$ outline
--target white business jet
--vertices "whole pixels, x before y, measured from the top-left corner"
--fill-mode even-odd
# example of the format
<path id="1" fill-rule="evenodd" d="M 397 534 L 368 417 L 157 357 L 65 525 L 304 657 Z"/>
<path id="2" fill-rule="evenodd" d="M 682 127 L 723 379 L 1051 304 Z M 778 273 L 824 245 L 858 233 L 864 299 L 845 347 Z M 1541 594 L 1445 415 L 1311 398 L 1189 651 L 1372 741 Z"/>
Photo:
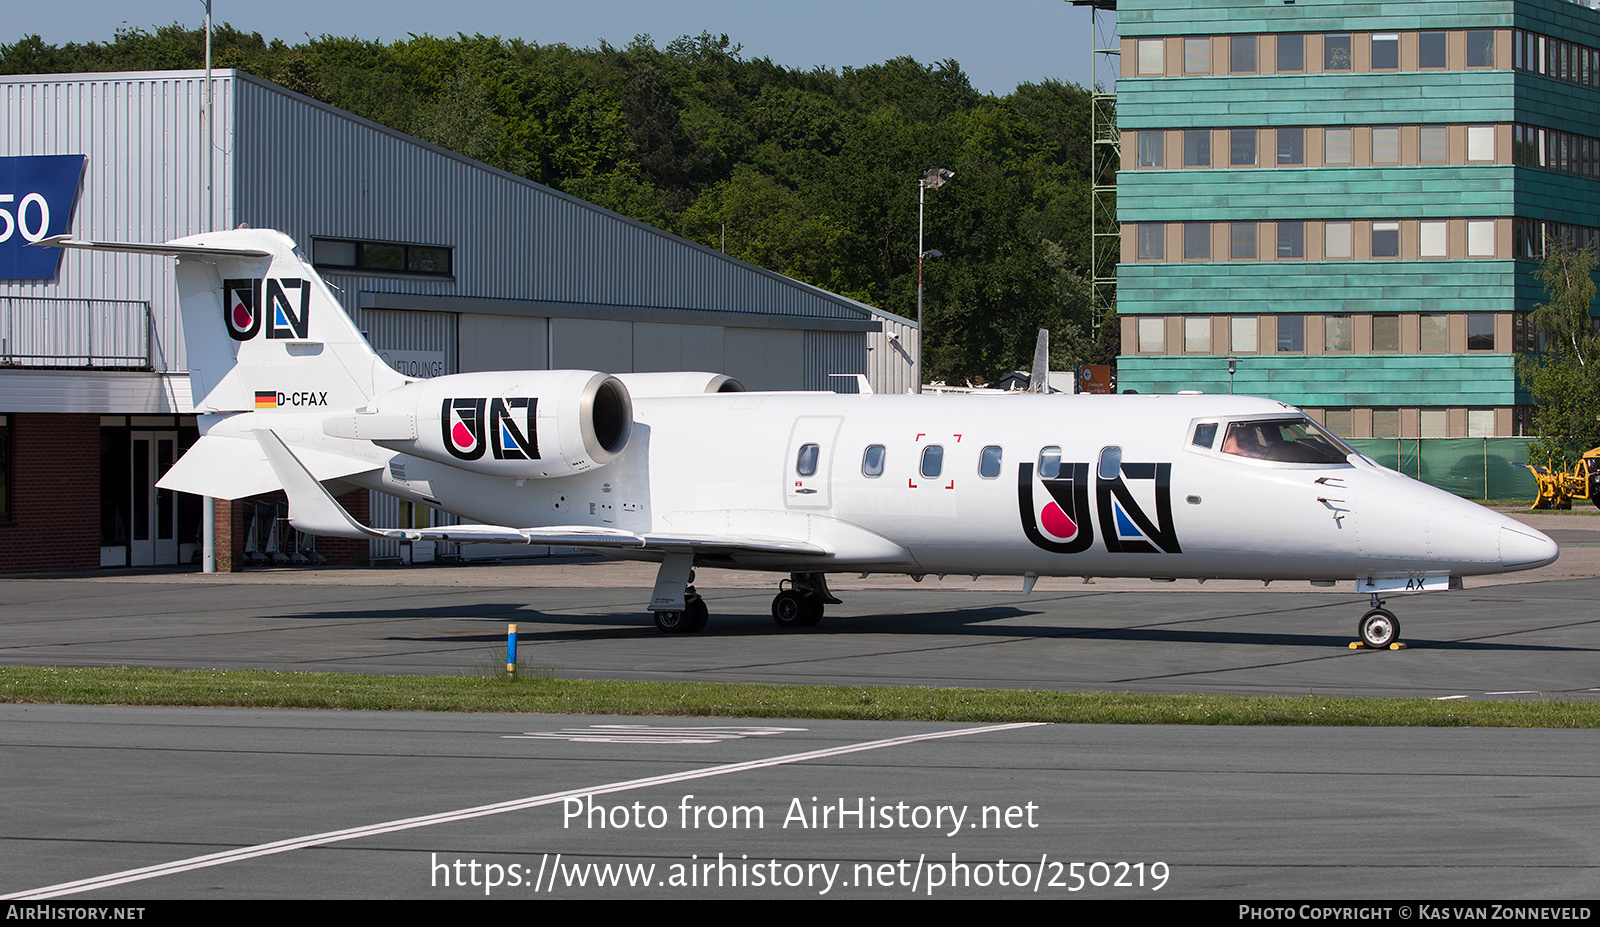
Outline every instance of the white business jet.
<path id="1" fill-rule="evenodd" d="M 1372 602 L 1359 624 L 1361 642 L 1378 649 L 1397 641 L 1400 624 L 1379 598 L 1385 593 L 1447 589 L 1464 576 L 1530 569 L 1555 561 L 1559 549 L 1547 536 L 1492 511 L 1394 472 L 1353 451 L 1293 407 L 1265 399 L 1212 395 L 942 396 L 751 392 L 715 373 L 622 374 L 574 370 L 479 372 L 412 381 L 383 364 L 288 236 L 268 230 L 233 230 L 151 245 L 50 240 L 55 246 L 174 256 L 193 395 L 204 435 L 158 483 L 162 488 L 227 499 L 283 490 L 296 529 L 323 536 L 560 545 L 661 564 L 649 607 L 662 632 L 698 632 L 709 614 L 692 584 L 695 564 L 789 573 L 771 606 L 781 628 L 816 625 L 831 602 L 828 573 L 997 574 L 1021 576 L 1025 593 L 1039 576 L 1302 580 L 1323 586 L 1350 579 Z M 476 522 L 421 530 L 362 526 L 324 485 L 383 491 Z"/>

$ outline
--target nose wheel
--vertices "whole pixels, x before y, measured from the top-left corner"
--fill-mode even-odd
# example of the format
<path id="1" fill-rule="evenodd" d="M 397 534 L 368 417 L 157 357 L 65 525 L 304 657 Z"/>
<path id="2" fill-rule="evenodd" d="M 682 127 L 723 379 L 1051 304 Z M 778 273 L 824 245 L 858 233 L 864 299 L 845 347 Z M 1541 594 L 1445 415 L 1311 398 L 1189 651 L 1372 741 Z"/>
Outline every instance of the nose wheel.
<path id="1" fill-rule="evenodd" d="M 1376 594 L 1372 594 L 1372 608 L 1361 617 L 1358 627 L 1358 633 L 1361 643 L 1372 649 L 1387 649 L 1399 639 L 1400 625 L 1395 615 L 1382 607 L 1383 603 Z"/>

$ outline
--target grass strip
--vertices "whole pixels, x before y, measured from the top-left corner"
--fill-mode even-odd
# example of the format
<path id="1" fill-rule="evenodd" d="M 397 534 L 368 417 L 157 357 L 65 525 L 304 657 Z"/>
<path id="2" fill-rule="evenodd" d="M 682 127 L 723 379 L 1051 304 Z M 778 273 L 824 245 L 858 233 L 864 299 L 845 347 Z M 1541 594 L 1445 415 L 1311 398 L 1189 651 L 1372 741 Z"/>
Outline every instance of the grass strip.
<path id="1" fill-rule="evenodd" d="M 122 668 L 0 667 L 0 702 L 117 705 L 433 711 L 980 722 L 1038 721 L 1075 723 L 1577 728 L 1600 728 L 1600 702 L 1545 699 L 1490 701 L 1324 697 L 1260 697 L 946 688 L 635 682 L 479 676 L 375 676 L 326 673 L 285 673 L 247 670 L 207 671 Z"/>

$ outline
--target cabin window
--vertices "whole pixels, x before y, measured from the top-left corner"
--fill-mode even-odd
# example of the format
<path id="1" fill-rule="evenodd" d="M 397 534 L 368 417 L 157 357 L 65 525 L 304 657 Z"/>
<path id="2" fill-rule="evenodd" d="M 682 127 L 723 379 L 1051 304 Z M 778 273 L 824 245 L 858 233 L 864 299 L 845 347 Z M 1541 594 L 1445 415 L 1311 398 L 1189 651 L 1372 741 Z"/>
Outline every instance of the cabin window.
<path id="1" fill-rule="evenodd" d="M 820 450 L 819 445 L 813 443 L 803 445 L 797 456 L 796 473 L 802 477 L 810 477 L 816 474 Z"/>
<path id="2" fill-rule="evenodd" d="M 920 472 L 923 478 L 931 479 L 939 477 L 942 471 L 943 449 L 941 445 L 929 445 L 924 450 L 921 457 Z"/>
<path id="3" fill-rule="evenodd" d="M 1002 448 L 998 446 L 987 446 L 982 449 L 980 457 L 980 476 L 986 479 L 994 479 L 1000 475 L 1002 462 Z"/>
<path id="4" fill-rule="evenodd" d="M 1039 456 L 1038 472 L 1041 479 L 1053 479 L 1058 477 L 1060 472 L 1061 448 L 1057 446 L 1050 446 L 1042 449 Z"/>
<path id="5" fill-rule="evenodd" d="M 881 476 L 884 471 L 885 453 L 885 445 L 870 445 L 864 452 L 862 464 L 862 472 L 865 477 L 874 478 Z"/>
<path id="6" fill-rule="evenodd" d="M 1236 422 L 1229 424 L 1222 446 L 1222 453 L 1248 458 L 1284 463 L 1325 464 L 1344 464 L 1351 452 L 1335 439 L 1329 436 L 1307 418 Z"/>
<path id="7" fill-rule="evenodd" d="M 1122 459 L 1122 449 L 1118 446 L 1108 446 L 1102 450 L 1099 460 L 1098 475 L 1101 480 L 1111 480 L 1119 477 Z"/>

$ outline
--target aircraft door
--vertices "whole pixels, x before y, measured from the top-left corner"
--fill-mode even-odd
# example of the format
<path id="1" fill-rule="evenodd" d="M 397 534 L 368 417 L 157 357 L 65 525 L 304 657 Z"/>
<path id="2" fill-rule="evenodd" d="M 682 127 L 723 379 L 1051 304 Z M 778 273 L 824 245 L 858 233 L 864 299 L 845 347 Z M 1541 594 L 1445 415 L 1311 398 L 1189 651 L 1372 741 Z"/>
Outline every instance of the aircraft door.
<path id="1" fill-rule="evenodd" d="M 825 509 L 831 507 L 831 473 L 837 447 L 837 436 L 844 419 L 838 416 L 804 416 L 797 418 L 792 429 L 784 462 L 785 504 L 790 509 Z"/>

